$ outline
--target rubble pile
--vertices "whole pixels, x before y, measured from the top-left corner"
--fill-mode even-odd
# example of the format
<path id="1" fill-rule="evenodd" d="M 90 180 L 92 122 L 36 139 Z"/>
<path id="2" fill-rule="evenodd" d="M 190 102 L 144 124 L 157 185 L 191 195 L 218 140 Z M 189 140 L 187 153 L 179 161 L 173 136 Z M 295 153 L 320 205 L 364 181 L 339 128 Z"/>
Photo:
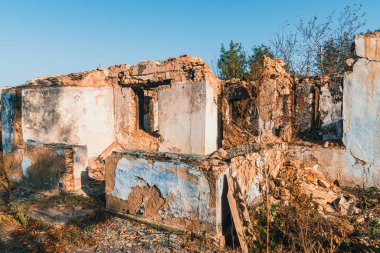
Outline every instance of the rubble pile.
<path id="1" fill-rule="evenodd" d="M 293 129 L 292 123 L 293 119 L 293 97 L 292 86 L 294 82 L 293 77 L 285 71 L 284 62 L 278 59 L 273 60 L 264 56 L 263 63 L 263 68 L 259 79 L 250 82 L 234 79 L 225 81 L 222 85 L 220 111 L 222 115 L 223 123 L 223 137 L 222 146 L 226 149 L 236 146 L 254 142 L 259 143 L 270 143 L 279 138 L 285 141 L 292 141 Z"/>
<path id="2" fill-rule="evenodd" d="M 276 177 L 273 177 L 271 182 L 269 185 L 271 194 L 273 192 L 274 204 L 280 201 L 288 202 L 291 194 L 295 194 L 299 196 L 302 194 L 307 198 L 311 199 L 317 209 L 323 214 L 327 215 L 331 214 L 348 215 L 358 214 L 359 210 L 356 206 L 358 199 L 353 195 L 348 193 L 341 188 L 338 181 L 330 182 L 316 167 L 312 168 L 308 167 L 302 168 L 299 163 L 293 162 L 286 162 L 280 169 Z"/>

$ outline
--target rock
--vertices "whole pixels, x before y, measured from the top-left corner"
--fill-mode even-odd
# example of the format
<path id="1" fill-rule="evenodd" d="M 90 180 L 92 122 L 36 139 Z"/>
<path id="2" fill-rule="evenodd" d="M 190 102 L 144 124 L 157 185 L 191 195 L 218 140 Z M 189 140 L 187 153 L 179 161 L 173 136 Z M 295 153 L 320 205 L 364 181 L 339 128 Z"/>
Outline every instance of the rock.
<path id="1" fill-rule="evenodd" d="M 320 179 L 317 180 L 318 185 L 325 188 L 329 188 L 330 186 L 330 185 L 327 181 Z"/>
<path id="2" fill-rule="evenodd" d="M 350 67 L 353 66 L 354 62 L 354 59 L 352 58 L 350 58 L 345 61 L 346 65 L 346 66 Z"/>
<path id="3" fill-rule="evenodd" d="M 221 158 L 226 158 L 228 155 L 227 151 L 223 150 L 225 149 L 220 148 L 219 150 L 218 148 L 218 153 L 220 154 Z"/>
<path id="4" fill-rule="evenodd" d="M 285 184 L 284 180 L 278 178 L 274 178 L 273 180 L 276 185 L 279 186 L 284 186 Z"/>
<path id="5" fill-rule="evenodd" d="M 213 159 L 209 162 L 211 162 L 211 165 L 215 166 L 219 165 L 220 161 L 221 160 L 216 159 Z"/>
<path id="6" fill-rule="evenodd" d="M 227 157 L 228 155 L 228 153 L 223 149 L 221 148 L 211 154 L 209 157 L 215 159 L 219 159 L 221 160 Z"/>
<path id="7" fill-rule="evenodd" d="M 336 180 L 334 180 L 333 184 L 338 187 L 340 187 L 340 184 L 337 178 Z"/>
<path id="8" fill-rule="evenodd" d="M 365 221 L 364 217 L 360 217 L 356 219 L 356 222 L 359 223 L 363 223 Z"/>

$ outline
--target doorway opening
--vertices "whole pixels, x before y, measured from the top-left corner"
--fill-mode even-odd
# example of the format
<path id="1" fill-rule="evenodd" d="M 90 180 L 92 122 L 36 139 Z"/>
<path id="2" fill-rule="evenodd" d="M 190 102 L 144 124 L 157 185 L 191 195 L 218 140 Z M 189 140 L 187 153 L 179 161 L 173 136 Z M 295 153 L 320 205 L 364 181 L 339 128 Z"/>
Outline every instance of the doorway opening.
<path id="1" fill-rule="evenodd" d="M 235 249 L 240 247 L 239 241 L 232 215 L 230 206 L 228 201 L 227 192 L 228 194 L 228 189 L 227 176 L 224 176 L 223 181 L 223 189 L 221 199 L 221 206 L 222 228 L 222 235 L 224 236 L 225 246 L 226 248 L 230 248 Z"/>

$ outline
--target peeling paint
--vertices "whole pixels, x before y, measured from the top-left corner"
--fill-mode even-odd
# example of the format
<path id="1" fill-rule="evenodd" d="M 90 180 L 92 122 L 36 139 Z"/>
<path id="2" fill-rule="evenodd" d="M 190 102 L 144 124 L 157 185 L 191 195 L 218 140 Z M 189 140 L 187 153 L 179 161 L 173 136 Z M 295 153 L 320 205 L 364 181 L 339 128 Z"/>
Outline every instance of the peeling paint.
<path id="1" fill-rule="evenodd" d="M 168 208 L 159 211 L 161 216 L 169 214 L 174 217 L 181 218 L 191 218 L 196 214 L 200 221 L 214 222 L 211 214 L 213 208 L 209 208 L 210 189 L 207 181 L 200 171 L 195 170 L 190 166 L 184 163 L 154 161 L 151 163 L 144 159 L 132 159 L 122 158 L 117 164 L 115 172 L 114 187 L 112 194 L 115 197 L 124 200 L 128 199 L 133 187 L 147 185 L 151 187 L 155 186 L 163 197 L 167 200 Z"/>
<path id="2" fill-rule="evenodd" d="M 14 140 L 14 110 L 15 96 L 13 92 L 6 92 L 2 97 L 2 103 L 1 107 L 2 111 L 2 140 L 3 152 L 6 153 L 12 152 L 11 151 Z"/>

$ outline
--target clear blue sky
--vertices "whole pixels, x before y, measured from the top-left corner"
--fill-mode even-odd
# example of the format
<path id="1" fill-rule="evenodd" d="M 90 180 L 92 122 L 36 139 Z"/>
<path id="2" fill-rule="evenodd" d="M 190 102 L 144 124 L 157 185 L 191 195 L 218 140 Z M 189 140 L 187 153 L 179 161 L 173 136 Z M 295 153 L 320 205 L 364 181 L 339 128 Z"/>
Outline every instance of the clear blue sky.
<path id="1" fill-rule="evenodd" d="M 346 4 L 361 3 L 366 14 L 367 23 L 366 29 L 380 29 L 380 0 L 351 1 L 347 0 L 267 0 L 263 1 L 223 0 L 155 0 L 149 1 L 137 0 L 133 1 L 127 0 L 50 0 L 0 0 L 0 85 L 19 84 L 36 76 L 71 73 L 120 63 L 134 64 L 145 59 L 160 60 L 185 54 L 201 57 L 209 63 L 217 57 L 221 43 L 227 43 L 232 39 L 243 43 L 247 50 L 254 44 L 267 43 L 273 34 L 287 21 L 294 23 L 298 17 L 306 18 L 315 15 L 324 17 L 333 10 L 341 10 Z"/>

